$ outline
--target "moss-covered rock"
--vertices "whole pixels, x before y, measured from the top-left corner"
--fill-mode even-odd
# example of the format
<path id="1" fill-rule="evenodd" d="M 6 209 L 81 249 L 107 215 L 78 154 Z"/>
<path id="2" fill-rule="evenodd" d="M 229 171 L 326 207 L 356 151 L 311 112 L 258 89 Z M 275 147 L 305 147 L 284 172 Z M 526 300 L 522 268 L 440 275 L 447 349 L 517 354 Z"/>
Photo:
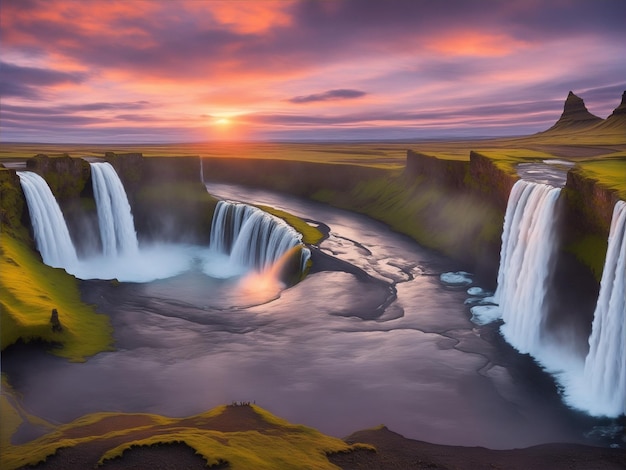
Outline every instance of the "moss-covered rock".
<path id="1" fill-rule="evenodd" d="M 52 192 L 58 200 L 63 200 L 78 197 L 84 189 L 90 177 L 90 168 L 88 162 L 82 159 L 77 158 L 73 158 L 66 154 L 59 157 L 48 157 L 47 155 L 39 154 L 26 161 L 27 168 L 37 173 L 44 178 L 50 187 Z"/>
<path id="2" fill-rule="evenodd" d="M 8 169 L 0 164 L 0 232 L 4 232 L 22 240 L 28 240 L 28 231 L 25 227 L 22 221 L 24 214 L 27 209 L 25 199 L 18 176 L 14 170 Z"/>

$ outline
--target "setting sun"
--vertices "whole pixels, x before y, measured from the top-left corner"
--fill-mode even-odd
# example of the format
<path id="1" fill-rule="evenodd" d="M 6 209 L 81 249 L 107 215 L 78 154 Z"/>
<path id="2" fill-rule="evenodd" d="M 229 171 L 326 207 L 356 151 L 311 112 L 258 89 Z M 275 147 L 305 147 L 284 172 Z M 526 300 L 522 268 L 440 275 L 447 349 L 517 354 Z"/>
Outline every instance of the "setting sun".
<path id="1" fill-rule="evenodd" d="M 227 125 L 231 123 L 230 119 L 226 118 L 219 118 L 214 122 L 218 125 L 223 126 Z"/>

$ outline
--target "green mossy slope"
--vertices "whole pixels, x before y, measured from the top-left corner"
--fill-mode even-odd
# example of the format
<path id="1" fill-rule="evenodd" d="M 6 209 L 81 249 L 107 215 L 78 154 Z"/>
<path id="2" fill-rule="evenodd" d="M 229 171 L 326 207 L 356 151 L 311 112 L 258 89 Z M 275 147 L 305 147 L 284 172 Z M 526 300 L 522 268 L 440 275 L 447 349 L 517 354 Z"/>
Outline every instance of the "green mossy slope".
<path id="1" fill-rule="evenodd" d="M 276 208 L 264 205 L 257 205 L 258 208 L 285 221 L 289 225 L 302 235 L 302 241 L 306 244 L 315 245 L 321 241 L 324 236 L 317 228 L 310 225 L 305 221 L 294 215 Z"/>
<path id="2" fill-rule="evenodd" d="M 76 279 L 62 270 L 44 265 L 35 253 L 25 243 L 3 233 L 0 237 L 0 325 L 0 342 L 3 349 L 20 340 L 26 342 L 37 340 L 56 345 L 51 351 L 55 354 L 77 362 L 99 352 L 112 349 L 112 330 L 107 316 L 96 314 L 92 306 L 88 306 L 81 301 Z M 57 309 L 62 331 L 53 331 L 50 321 L 52 309 Z"/>
<path id="3" fill-rule="evenodd" d="M 394 172 L 375 179 L 362 181 L 343 191 L 320 190 L 313 195 L 313 199 L 367 215 L 388 225 L 394 230 L 409 236 L 425 247 L 431 248 L 468 263 L 474 264 L 481 259 L 487 264 L 493 263 L 486 251 L 499 244 L 503 214 L 495 206 L 488 204 L 466 192 L 452 192 L 448 189 L 428 181 L 422 177 L 408 177 L 400 172 Z"/>

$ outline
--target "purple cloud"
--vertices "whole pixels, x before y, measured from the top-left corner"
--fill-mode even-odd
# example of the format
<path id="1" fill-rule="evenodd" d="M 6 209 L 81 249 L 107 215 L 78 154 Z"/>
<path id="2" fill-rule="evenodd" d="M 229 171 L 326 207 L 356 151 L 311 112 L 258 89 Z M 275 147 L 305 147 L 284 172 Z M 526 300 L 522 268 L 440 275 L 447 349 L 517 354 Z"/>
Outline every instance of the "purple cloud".
<path id="1" fill-rule="evenodd" d="M 324 101 L 339 100 L 360 98 L 368 93 L 359 90 L 349 89 L 335 89 L 320 93 L 293 97 L 287 101 L 298 104 Z"/>
<path id="2" fill-rule="evenodd" d="M 84 82 L 87 78 L 86 74 L 78 72 L 64 72 L 41 68 L 21 66 L 6 62 L 0 62 L 0 96 L 7 97 L 17 97 L 34 100 L 40 98 L 40 92 L 38 88 L 63 84 L 78 84 Z"/>
<path id="3" fill-rule="evenodd" d="M 623 19 L 626 15 L 624 0 L 563 0 L 543 3 L 524 0 L 488 3 L 463 0 L 364 0 L 273 2 L 254 2 L 285 16 L 278 22 L 273 15 L 252 17 L 257 28 L 242 27 L 234 4 L 226 18 L 218 13 L 228 3 L 187 1 L 169 2 L 68 2 L 56 0 L 27 0 L 2 3 L 3 62 L 0 66 L 1 117 L 5 136 L 17 136 L 19 130 L 38 129 L 48 120 L 49 130 L 66 123 L 60 132 L 94 138 L 110 129 L 114 136 L 122 120 L 154 129 L 155 139 L 166 135 L 161 128 L 169 124 L 202 128 L 205 124 L 188 116 L 245 115 L 249 123 L 271 136 L 288 130 L 338 125 L 332 134 L 376 127 L 405 135 L 417 121 L 422 128 L 446 128 L 456 121 L 460 129 L 489 122 L 501 127 L 503 121 L 521 126 L 517 133 L 541 130 L 559 117 L 567 90 L 581 95 L 592 112 L 605 118 L 618 103 L 625 86 L 626 62 L 619 46 L 626 41 Z M 293 105 L 315 103 L 318 115 L 292 114 Z M 336 100 L 345 100 L 345 114 L 338 116 L 330 111 Z M 338 83 L 351 88 L 335 89 Z"/>

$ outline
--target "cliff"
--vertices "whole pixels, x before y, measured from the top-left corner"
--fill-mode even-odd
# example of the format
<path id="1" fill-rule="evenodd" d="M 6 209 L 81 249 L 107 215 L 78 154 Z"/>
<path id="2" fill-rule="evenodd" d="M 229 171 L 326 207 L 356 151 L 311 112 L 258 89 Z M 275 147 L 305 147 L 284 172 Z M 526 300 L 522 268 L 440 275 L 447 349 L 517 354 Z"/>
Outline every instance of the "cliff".
<path id="1" fill-rule="evenodd" d="M 232 183 L 281 191 L 295 196 L 309 198 L 368 215 L 386 223 L 395 230 L 410 236 L 420 243 L 461 261 L 471 270 L 493 279 L 498 266 L 501 230 L 509 193 L 518 177 L 512 169 L 498 160 L 473 151 L 468 161 L 440 159 L 408 150 L 405 170 L 348 164 L 238 158 L 158 157 L 145 158 L 140 154 L 121 154 L 107 153 L 106 157 L 117 169 L 131 200 L 137 230 L 141 240 L 158 240 L 208 242 L 211 222 L 216 200 L 209 195 L 200 181 L 200 163 L 206 180 Z M 617 195 L 575 170 L 570 172 L 564 193 L 565 215 L 564 245 L 597 274 L 603 257 L 612 211 Z M 89 177 L 83 182 L 85 169 L 90 167 L 83 160 L 38 156 L 27 164 L 44 174 L 47 180 L 55 182 L 55 191 L 64 196 L 63 208 L 68 210 L 72 234 L 85 232 L 86 220 L 94 221 L 95 209 Z M 19 228 L 24 225 L 24 206 L 19 181 L 13 171 L 5 170 L 0 176 L 0 190 L 3 196 L 2 217 L 3 226 Z M 82 179 L 72 185 L 65 181 L 73 177 Z M 592 245 L 586 244 L 580 240 L 593 240 Z"/>
<path id="2" fill-rule="evenodd" d="M 440 159 L 409 150 L 407 152 L 405 173 L 408 175 L 421 175 L 447 187 L 452 190 L 465 190 L 470 167 L 469 161 L 455 160 Z"/>
<path id="3" fill-rule="evenodd" d="M 200 180 L 200 162 L 198 157 L 144 158 L 140 153 L 118 154 L 107 152 L 104 158 L 113 165 L 121 179 L 130 201 L 135 221 L 135 227 L 141 240 L 158 240 L 193 242 L 208 242 L 212 217 L 216 202 L 207 192 Z M 98 238 L 97 217 L 92 186 L 90 164 L 83 159 L 66 156 L 52 158 L 40 154 L 26 161 L 27 168 L 39 174 L 46 180 L 62 209 L 73 240 L 79 253 L 84 253 Z M 19 179 L 14 170 L 0 170 L 0 194 L 2 198 L 0 217 L 4 229 L 20 230 L 31 226 Z"/>
<path id="4" fill-rule="evenodd" d="M 282 160 L 210 158 L 203 159 L 205 179 L 239 184 L 279 191 L 300 197 L 306 197 L 369 216 L 385 223 L 395 230 L 411 237 L 424 246 L 437 250 L 459 260 L 470 269 L 493 278 L 498 265 L 500 232 L 502 227 L 503 211 L 484 197 L 469 188 L 469 161 L 441 160 L 408 150 L 406 168 L 397 170 L 348 164 L 314 163 Z"/>
<path id="5" fill-rule="evenodd" d="M 67 155 L 60 157 L 49 158 L 47 155 L 39 154 L 26 161 L 27 168 L 37 173 L 45 179 L 57 199 L 64 200 L 72 198 L 79 197 L 83 191 L 90 177 L 90 168 L 88 162 L 81 159 L 73 158 Z"/>
<path id="6" fill-rule="evenodd" d="M 21 188 L 19 178 L 15 171 L 7 169 L 0 163 L 0 232 L 7 232 L 16 237 L 24 240 L 28 238 L 28 233 L 25 226 L 28 219 L 24 219 L 25 210 L 26 204 L 24 195 Z"/>
<path id="7" fill-rule="evenodd" d="M 597 234 L 607 238 L 609 231 L 614 207 L 619 198 L 618 193 L 601 185 L 598 181 L 586 177 L 575 168 L 568 172 L 566 185 L 564 191 L 568 205 L 568 213 L 569 226 L 582 233 Z"/>
<path id="8" fill-rule="evenodd" d="M 389 170 L 379 168 L 346 164 L 322 164 L 292 160 L 280 160 L 249 158 L 210 157 L 202 159 L 204 170 L 204 177 L 206 181 L 218 181 L 270 189 L 284 192 L 301 197 L 312 197 L 319 191 L 339 191 L 365 181 L 388 174 Z"/>
<path id="9" fill-rule="evenodd" d="M 200 157 L 143 157 L 141 153 L 116 154 L 108 151 L 104 157 L 116 170 L 124 185 L 132 207 L 136 230 L 141 241 L 201 242 L 205 243 L 209 241 L 212 217 L 217 201 L 209 195 L 200 179 Z"/>
<path id="10" fill-rule="evenodd" d="M 468 187 L 473 191 L 488 200 L 492 201 L 503 213 L 506 209 L 510 192 L 514 184 L 519 178 L 516 174 L 506 171 L 498 167 L 496 163 L 491 159 L 475 151 L 470 151 L 470 160 L 469 171 L 470 177 Z"/>

